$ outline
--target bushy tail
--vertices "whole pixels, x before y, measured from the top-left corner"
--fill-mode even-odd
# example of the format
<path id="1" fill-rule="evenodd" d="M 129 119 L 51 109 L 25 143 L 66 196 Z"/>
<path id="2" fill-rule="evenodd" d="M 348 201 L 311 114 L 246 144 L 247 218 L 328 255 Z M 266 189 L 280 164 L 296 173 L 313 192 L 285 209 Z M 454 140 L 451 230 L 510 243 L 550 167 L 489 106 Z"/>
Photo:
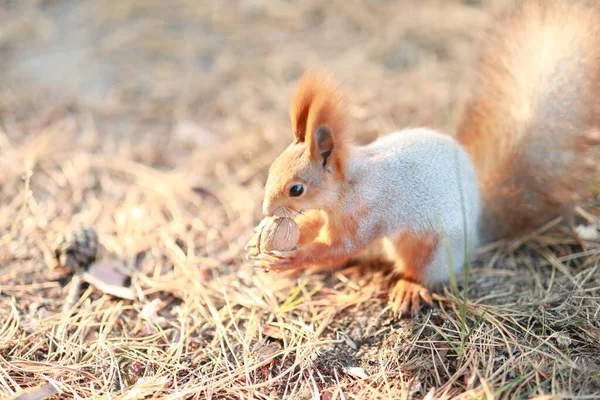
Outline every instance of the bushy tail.
<path id="1" fill-rule="evenodd" d="M 518 8 L 498 18 L 487 33 L 475 66 L 475 81 L 464 107 L 456 136 L 471 155 L 478 171 L 484 211 L 482 229 L 486 241 L 521 235 L 571 211 L 574 204 L 589 198 L 598 187 L 600 156 L 600 9 L 598 1 L 568 1 L 535 0 L 521 2 Z"/>

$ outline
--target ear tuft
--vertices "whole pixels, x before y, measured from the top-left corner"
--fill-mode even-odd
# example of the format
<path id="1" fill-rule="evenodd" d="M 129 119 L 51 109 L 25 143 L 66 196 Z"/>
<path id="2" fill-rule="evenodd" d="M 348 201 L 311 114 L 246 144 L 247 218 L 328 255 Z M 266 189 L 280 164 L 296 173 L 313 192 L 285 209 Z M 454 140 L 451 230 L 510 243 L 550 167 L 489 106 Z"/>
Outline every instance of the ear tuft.
<path id="1" fill-rule="evenodd" d="M 304 73 L 298 84 L 292 100 L 290 114 L 293 131 L 295 136 L 296 142 L 306 142 L 311 140 L 306 135 L 313 135 L 318 127 L 325 124 L 329 129 L 331 134 L 337 136 L 341 135 L 344 130 L 346 112 L 343 108 L 343 97 L 337 83 L 330 74 L 323 71 L 317 72 L 308 70 Z"/>

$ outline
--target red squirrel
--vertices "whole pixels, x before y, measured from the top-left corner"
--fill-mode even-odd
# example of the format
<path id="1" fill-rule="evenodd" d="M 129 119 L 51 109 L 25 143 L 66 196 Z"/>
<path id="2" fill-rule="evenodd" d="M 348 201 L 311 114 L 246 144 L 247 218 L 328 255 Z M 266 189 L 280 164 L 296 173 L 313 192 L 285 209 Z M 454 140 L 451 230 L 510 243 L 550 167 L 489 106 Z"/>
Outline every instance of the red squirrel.
<path id="1" fill-rule="evenodd" d="M 513 12 L 500 16 L 488 31 L 475 66 L 476 78 L 462 110 L 462 117 L 454 137 L 428 128 L 410 128 L 387 134 L 366 145 L 355 145 L 346 137 L 347 111 L 343 94 L 334 78 L 329 74 L 308 71 L 301 78 L 292 100 L 291 119 L 294 140 L 274 161 L 269 169 L 262 211 L 264 216 L 293 216 L 300 227 L 300 241 L 296 249 L 259 254 L 251 239 L 247 248 L 254 265 L 272 270 L 287 270 L 311 265 L 332 266 L 346 262 L 377 241 L 381 241 L 393 261 L 397 279 L 389 294 L 393 309 L 402 314 L 419 312 L 423 303 L 431 304 L 431 290 L 435 285 L 447 283 L 453 271 L 458 277 L 478 246 L 494 240 L 513 238 L 531 231 L 556 218 L 568 215 L 576 202 L 593 197 L 590 182 L 600 176 L 594 154 L 598 154 L 600 139 L 600 6 L 579 1 L 523 1 Z"/>

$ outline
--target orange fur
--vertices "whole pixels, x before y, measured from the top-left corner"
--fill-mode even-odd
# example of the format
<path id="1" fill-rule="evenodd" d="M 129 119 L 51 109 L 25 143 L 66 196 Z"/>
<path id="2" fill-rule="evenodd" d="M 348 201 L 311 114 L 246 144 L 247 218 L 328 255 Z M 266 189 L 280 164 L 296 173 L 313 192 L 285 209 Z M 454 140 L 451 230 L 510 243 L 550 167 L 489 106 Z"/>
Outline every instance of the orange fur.
<path id="1" fill-rule="evenodd" d="M 303 246 L 315 240 L 326 221 L 326 216 L 319 210 L 311 210 L 306 213 L 296 218 L 295 221 L 299 227 L 300 233 L 300 238 L 297 246 Z"/>
<path id="2" fill-rule="evenodd" d="M 338 84 L 330 75 L 323 72 L 308 71 L 303 74 L 298 83 L 292 101 L 290 112 L 291 121 L 294 134 L 299 142 L 304 142 L 311 139 L 306 137 L 306 135 L 314 132 L 319 125 L 328 125 L 332 131 L 336 139 L 341 139 L 346 127 L 346 110 L 344 106 L 343 94 Z"/>
<path id="3" fill-rule="evenodd" d="M 438 247 L 440 240 L 439 235 L 435 232 L 424 234 L 418 234 L 407 232 L 395 241 L 394 246 L 396 261 L 395 271 L 404 279 L 414 282 L 420 282 L 423 278 L 422 274 L 426 266 L 430 263 L 435 252 Z"/>
<path id="4" fill-rule="evenodd" d="M 356 220 L 346 218 L 347 226 L 343 221 L 329 213 L 327 221 L 319 233 L 315 241 L 311 246 L 311 249 L 306 265 L 314 265 L 317 261 L 320 266 L 333 266 L 341 264 L 347 261 L 358 254 L 360 250 L 353 252 L 349 252 L 345 251 L 338 254 L 332 255 L 326 259 L 322 257 L 329 248 L 343 248 L 342 240 L 347 237 L 349 231 L 356 230 Z"/>
<path id="5" fill-rule="evenodd" d="M 399 278 L 391 288 L 389 296 L 395 310 L 402 314 L 406 314 L 410 311 L 414 314 L 418 312 L 421 306 L 421 300 L 428 304 L 432 302 L 430 290 L 421 284 L 427 279 L 423 275 L 434 256 L 440 244 L 441 239 L 438 233 L 432 232 L 419 234 L 411 232 L 406 232 L 394 241 L 389 243 L 393 246 L 393 254 L 395 259 L 394 272 Z"/>
<path id="6" fill-rule="evenodd" d="M 330 249 L 335 248 L 343 248 L 341 242 L 345 235 L 344 230 L 340 230 L 340 226 L 333 223 L 331 219 L 328 219 L 321 228 L 314 239 L 308 243 L 304 243 L 295 257 L 293 264 L 287 265 L 282 268 L 276 266 L 270 266 L 269 269 L 274 270 L 284 270 L 317 266 L 321 268 L 325 268 L 337 266 L 346 262 L 359 253 L 359 250 L 352 252 L 341 251 L 334 254 L 329 253 Z M 308 230 L 310 236 L 313 233 Z M 307 224 L 305 228 L 310 227 Z"/>
<path id="7" fill-rule="evenodd" d="M 308 71 L 302 75 L 293 97 L 290 114 L 293 131 L 297 142 L 304 142 L 310 152 L 315 152 L 314 133 L 319 126 L 325 125 L 331 130 L 336 148 L 333 160 L 335 164 L 334 172 L 342 175 L 337 178 L 343 178 L 346 153 L 344 144 L 347 119 L 347 111 L 343 93 L 336 80 L 330 75 L 324 72 Z M 313 157 L 317 158 L 319 154 L 313 154 Z"/>
<path id="8" fill-rule="evenodd" d="M 463 110 L 463 116 L 458 128 L 457 138 L 468 150 L 478 171 L 484 214 L 482 226 L 485 240 L 492 240 L 518 236 L 537 228 L 561 215 L 568 216 L 574 202 L 591 197 L 590 182 L 599 177 L 597 163 L 599 151 L 594 142 L 594 133 L 600 125 L 600 22 L 598 2 L 534 0 L 522 2 L 516 11 L 500 18 L 487 34 L 475 67 L 476 77 L 471 94 Z"/>

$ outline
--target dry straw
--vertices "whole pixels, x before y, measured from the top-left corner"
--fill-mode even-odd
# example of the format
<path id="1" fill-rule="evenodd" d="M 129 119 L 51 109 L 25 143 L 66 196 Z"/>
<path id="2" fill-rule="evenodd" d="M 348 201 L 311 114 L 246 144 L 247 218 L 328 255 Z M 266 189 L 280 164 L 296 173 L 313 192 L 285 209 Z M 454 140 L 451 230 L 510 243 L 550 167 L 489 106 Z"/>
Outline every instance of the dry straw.
<path id="1" fill-rule="evenodd" d="M 39 398 L 58 391 L 54 398 L 254 398 L 393 399 L 412 398 L 598 398 L 600 394 L 600 249 L 596 240 L 583 242 L 570 230 L 556 224 L 534 234 L 516 248 L 505 243 L 486 248 L 472 272 L 466 298 L 450 289 L 437 294 L 434 307 L 415 319 L 396 320 L 387 309 L 386 272 L 375 264 L 352 264 L 333 270 L 278 274 L 256 271 L 243 264 L 244 247 L 260 217 L 262 186 L 269 163 L 292 138 L 287 111 L 295 81 L 305 67 L 324 66 L 335 71 L 351 97 L 351 134 L 362 142 L 399 126 L 424 124 L 452 131 L 473 35 L 487 20 L 489 8 L 507 1 L 245 1 L 163 2 L 155 0 L 92 2 L 0 2 L 0 330 L 0 397 L 8 398 L 30 387 Z M 62 312 L 72 274 L 51 268 L 52 244 L 58 236 L 80 225 L 94 226 L 99 236 L 99 256 L 120 259 L 129 273 L 135 300 L 119 299 L 84 283 L 66 311 Z M 582 223 L 597 223 L 600 209 L 591 207 L 579 211 Z"/>

